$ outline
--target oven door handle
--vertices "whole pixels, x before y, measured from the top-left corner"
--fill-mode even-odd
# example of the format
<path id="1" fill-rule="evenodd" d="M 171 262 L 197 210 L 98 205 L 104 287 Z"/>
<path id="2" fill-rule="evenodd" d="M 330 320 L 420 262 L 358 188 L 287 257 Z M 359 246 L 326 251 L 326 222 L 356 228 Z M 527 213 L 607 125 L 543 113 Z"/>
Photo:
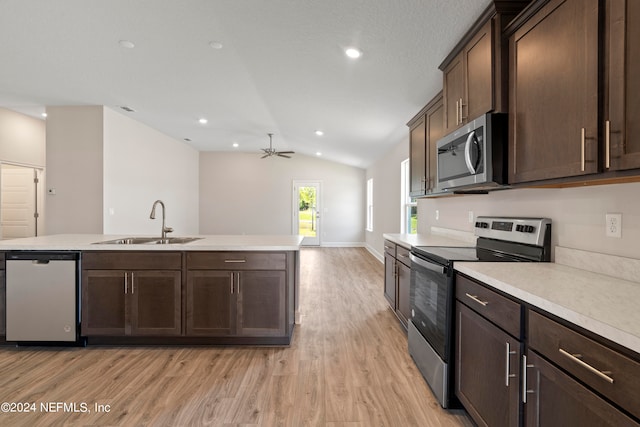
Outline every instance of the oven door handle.
<path id="1" fill-rule="evenodd" d="M 445 274 L 446 268 L 438 264 L 433 263 L 418 257 L 410 253 L 410 258 L 411 262 L 419 266 L 441 274 Z"/>

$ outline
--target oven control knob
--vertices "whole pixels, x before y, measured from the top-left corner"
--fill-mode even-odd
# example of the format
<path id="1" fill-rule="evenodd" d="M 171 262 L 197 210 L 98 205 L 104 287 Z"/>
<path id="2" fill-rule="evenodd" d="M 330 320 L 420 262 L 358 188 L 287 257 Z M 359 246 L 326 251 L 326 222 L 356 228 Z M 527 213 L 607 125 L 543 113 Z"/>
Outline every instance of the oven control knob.
<path id="1" fill-rule="evenodd" d="M 523 232 L 524 230 L 523 231 L 524 226 L 522 225 L 516 225 L 516 231 L 519 232 Z"/>
<path id="2" fill-rule="evenodd" d="M 526 230 L 524 230 L 528 233 L 533 233 L 535 231 L 535 227 L 534 226 L 528 225 L 527 227 L 526 225 Z"/>
<path id="3" fill-rule="evenodd" d="M 489 224 L 485 222 L 481 222 L 479 221 L 475 223 L 475 227 L 478 228 L 488 228 Z"/>

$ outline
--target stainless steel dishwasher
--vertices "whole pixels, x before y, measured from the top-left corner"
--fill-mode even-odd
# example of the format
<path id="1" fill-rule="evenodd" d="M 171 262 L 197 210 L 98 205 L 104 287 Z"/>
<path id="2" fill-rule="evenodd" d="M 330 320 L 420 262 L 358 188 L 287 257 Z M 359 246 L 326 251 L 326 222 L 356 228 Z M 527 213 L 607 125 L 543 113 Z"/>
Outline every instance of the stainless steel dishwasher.
<path id="1" fill-rule="evenodd" d="M 77 343 L 79 338 L 78 271 L 79 254 L 74 252 L 48 252 L 21 251 L 6 253 L 6 340 L 21 343 L 43 343 L 52 342 Z"/>

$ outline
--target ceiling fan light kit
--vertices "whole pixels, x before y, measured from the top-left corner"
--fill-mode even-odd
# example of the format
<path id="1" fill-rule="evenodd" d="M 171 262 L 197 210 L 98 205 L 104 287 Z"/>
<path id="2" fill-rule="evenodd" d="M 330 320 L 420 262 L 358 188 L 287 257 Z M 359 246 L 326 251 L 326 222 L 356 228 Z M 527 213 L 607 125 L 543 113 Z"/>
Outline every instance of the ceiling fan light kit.
<path id="1" fill-rule="evenodd" d="M 260 158 L 264 158 L 273 156 L 277 156 L 287 158 L 291 158 L 290 154 L 294 154 L 296 152 L 292 151 L 278 151 L 272 148 L 272 138 L 273 134 L 272 133 L 268 133 L 269 138 L 270 142 L 269 148 L 263 148 L 262 150 L 265 154 Z"/>

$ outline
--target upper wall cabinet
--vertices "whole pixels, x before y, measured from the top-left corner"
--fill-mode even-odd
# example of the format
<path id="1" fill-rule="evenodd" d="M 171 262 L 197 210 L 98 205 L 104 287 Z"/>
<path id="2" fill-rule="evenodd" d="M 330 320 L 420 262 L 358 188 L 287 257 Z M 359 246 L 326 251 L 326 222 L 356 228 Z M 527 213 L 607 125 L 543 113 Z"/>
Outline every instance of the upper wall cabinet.
<path id="1" fill-rule="evenodd" d="M 492 3 L 439 67 L 443 72 L 444 134 L 448 134 L 466 123 L 487 112 L 494 111 L 507 112 L 507 81 L 508 69 L 506 42 L 501 32 L 508 23 L 529 1 L 497 1 Z"/>
<path id="2" fill-rule="evenodd" d="M 442 99 L 442 93 L 440 93 L 432 100 L 407 124 L 410 129 L 410 197 L 417 197 L 425 196 L 433 193 L 436 187 L 437 149 L 436 143 L 443 135 L 443 119 L 444 115 Z"/>
<path id="3" fill-rule="evenodd" d="M 509 183 L 516 183 L 587 174 L 597 172 L 598 166 L 598 0 L 552 0 L 542 7 L 509 38 L 511 64 L 510 73 L 511 98 L 510 102 L 509 127 L 510 154 Z"/>
<path id="4" fill-rule="evenodd" d="M 640 91 L 640 53 L 632 41 L 640 39 L 640 2 L 628 0 L 607 0 L 603 5 L 597 0 L 541 0 L 533 3 L 509 29 L 510 70 L 509 139 L 510 143 L 509 180 L 511 184 L 560 179 L 566 181 L 623 177 L 631 175 L 627 170 L 640 168 L 640 99 L 637 95 Z M 599 34 L 600 22 L 605 23 L 603 32 Z"/>
<path id="5" fill-rule="evenodd" d="M 607 15 L 604 48 L 605 68 L 604 143 L 604 171 L 612 171 L 640 168 L 640 95 L 640 50 L 637 43 L 640 39 L 640 3 L 636 0 L 608 0 L 606 11 Z"/>

